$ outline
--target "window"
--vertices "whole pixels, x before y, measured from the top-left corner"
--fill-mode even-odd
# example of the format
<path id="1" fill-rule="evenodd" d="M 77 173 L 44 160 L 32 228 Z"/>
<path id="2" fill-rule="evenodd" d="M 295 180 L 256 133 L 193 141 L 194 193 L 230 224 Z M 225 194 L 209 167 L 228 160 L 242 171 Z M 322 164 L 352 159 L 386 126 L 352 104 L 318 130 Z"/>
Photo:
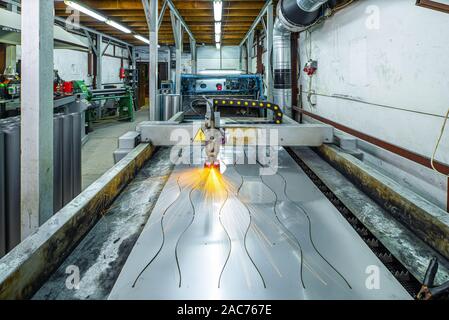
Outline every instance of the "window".
<path id="1" fill-rule="evenodd" d="M 436 10 L 444 12 L 449 13 L 449 0 L 417 0 L 417 5 L 420 6 Z"/>

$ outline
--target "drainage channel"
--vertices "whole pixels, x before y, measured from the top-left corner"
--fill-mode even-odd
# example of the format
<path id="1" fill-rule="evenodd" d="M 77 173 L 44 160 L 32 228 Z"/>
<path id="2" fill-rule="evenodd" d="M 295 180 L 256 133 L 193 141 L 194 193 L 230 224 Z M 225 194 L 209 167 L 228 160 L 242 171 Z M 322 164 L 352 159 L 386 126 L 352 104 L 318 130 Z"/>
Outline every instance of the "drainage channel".
<path id="1" fill-rule="evenodd" d="M 286 148 L 286 150 L 295 161 L 303 170 L 312 181 L 329 200 L 349 223 L 373 252 L 381 261 L 385 266 L 415 300 L 422 286 L 422 285 L 403 265 L 363 224 L 337 197 L 324 183 L 291 148 Z"/>

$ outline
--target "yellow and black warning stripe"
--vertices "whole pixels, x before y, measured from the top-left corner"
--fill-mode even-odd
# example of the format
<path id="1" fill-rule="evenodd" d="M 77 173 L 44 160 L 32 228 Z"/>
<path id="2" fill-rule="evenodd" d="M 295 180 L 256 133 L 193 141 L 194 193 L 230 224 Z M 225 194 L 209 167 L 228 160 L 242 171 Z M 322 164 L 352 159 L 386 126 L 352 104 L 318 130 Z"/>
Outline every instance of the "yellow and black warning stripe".
<path id="1" fill-rule="evenodd" d="M 279 105 L 270 102 L 264 101 L 252 100 L 233 98 L 217 98 L 213 100 L 214 107 L 238 107 L 257 108 L 261 108 L 273 111 L 273 119 L 274 123 L 278 124 L 282 124 L 283 118 L 283 112 Z"/>

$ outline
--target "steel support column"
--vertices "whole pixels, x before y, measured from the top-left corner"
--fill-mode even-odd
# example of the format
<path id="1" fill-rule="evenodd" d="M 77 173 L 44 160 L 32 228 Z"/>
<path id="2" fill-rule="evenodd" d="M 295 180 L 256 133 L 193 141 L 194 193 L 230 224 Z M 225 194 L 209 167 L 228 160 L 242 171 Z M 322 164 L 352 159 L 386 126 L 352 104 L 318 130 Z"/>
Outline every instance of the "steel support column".
<path id="1" fill-rule="evenodd" d="M 129 56 L 130 62 L 131 67 L 133 71 L 133 80 L 132 85 L 134 92 L 134 97 L 135 108 L 140 109 L 142 106 L 139 105 L 138 92 L 138 83 L 135 81 L 141 81 L 138 79 L 137 72 L 137 56 L 135 47 L 128 47 Z"/>
<path id="2" fill-rule="evenodd" d="M 251 31 L 247 39 L 247 74 L 252 73 L 252 58 L 254 39 L 254 31 Z"/>
<path id="3" fill-rule="evenodd" d="M 45 0 L 22 0 L 22 30 L 21 34 L 22 54 L 22 88 L 21 113 L 21 239 L 26 238 L 53 215 L 53 88 L 54 24 L 54 2 Z"/>
<path id="4" fill-rule="evenodd" d="M 260 30 L 257 30 L 256 35 L 256 61 L 257 59 L 256 67 L 257 71 L 255 72 L 258 74 L 262 74 L 264 71 L 263 56 L 264 46 L 263 42 L 261 45 L 260 41 L 261 42 Z"/>
<path id="5" fill-rule="evenodd" d="M 157 108 L 158 74 L 158 18 L 158 0 L 142 0 L 142 2 L 149 30 L 149 42 L 150 40 L 149 49 L 150 62 L 149 65 L 149 118 L 151 121 L 155 121 L 159 120 L 159 112 L 157 112 Z"/>
<path id="6" fill-rule="evenodd" d="M 176 53 L 176 69 L 175 92 L 176 94 L 180 94 L 181 90 L 181 71 L 182 73 L 181 64 L 182 57 L 183 41 L 183 30 L 181 22 L 176 16 L 173 12 L 170 12 L 173 31 L 175 41 Z"/>
<path id="7" fill-rule="evenodd" d="M 95 51 L 94 49 L 95 55 L 96 66 L 95 85 L 96 89 L 102 89 L 102 54 L 103 56 L 102 48 L 103 36 L 98 34 L 96 36 L 95 47 Z"/>
<path id="8" fill-rule="evenodd" d="M 162 24 L 167 7 L 168 3 L 167 0 L 164 0 L 164 2 L 161 8 L 159 15 L 158 26 L 158 30 L 159 30 Z"/>
<path id="9" fill-rule="evenodd" d="M 197 72 L 197 49 L 196 40 L 190 38 L 191 57 L 191 61 L 192 69 L 191 73 L 194 74 L 198 73 Z"/>
<path id="10" fill-rule="evenodd" d="M 243 70 L 243 56 L 242 58 L 243 52 L 243 46 L 241 45 L 239 45 L 239 70 Z"/>
<path id="11" fill-rule="evenodd" d="M 267 90 L 267 97 L 269 101 L 273 101 L 273 74 L 272 65 L 273 43 L 273 39 L 274 17 L 274 12 L 273 3 L 270 3 L 267 7 L 267 25 L 266 38 L 267 50 L 265 68 L 265 74 Z"/>

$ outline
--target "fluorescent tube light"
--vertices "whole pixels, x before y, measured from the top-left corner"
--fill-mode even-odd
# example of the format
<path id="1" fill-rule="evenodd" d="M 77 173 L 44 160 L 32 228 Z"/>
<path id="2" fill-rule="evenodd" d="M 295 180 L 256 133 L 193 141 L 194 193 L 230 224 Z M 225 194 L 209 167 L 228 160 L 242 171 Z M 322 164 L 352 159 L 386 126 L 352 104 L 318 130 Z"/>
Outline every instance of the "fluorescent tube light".
<path id="1" fill-rule="evenodd" d="M 217 50 L 220 50 L 221 48 L 221 43 L 219 42 L 217 42 L 216 45 Z"/>
<path id="2" fill-rule="evenodd" d="M 215 34 L 215 41 L 216 43 L 220 43 L 221 41 L 221 35 L 219 34 Z"/>
<path id="3" fill-rule="evenodd" d="M 72 1 L 65 0 L 64 3 L 68 6 L 85 14 L 102 22 L 106 22 L 107 20 L 107 18 L 97 13 L 92 10 L 77 3 Z"/>
<path id="4" fill-rule="evenodd" d="M 150 43 L 149 39 L 146 38 L 140 35 L 134 35 L 135 38 L 145 43 L 150 44 Z"/>
<path id="5" fill-rule="evenodd" d="M 133 32 L 131 30 L 116 22 L 111 20 L 107 20 L 106 23 L 111 26 L 123 32 L 128 34 Z"/>
<path id="6" fill-rule="evenodd" d="M 215 34 L 221 34 L 221 22 L 215 22 Z"/>
<path id="7" fill-rule="evenodd" d="M 215 0 L 213 4 L 214 8 L 214 18 L 216 22 L 220 22 L 222 19 L 222 10 L 223 4 L 221 0 Z"/>
<path id="8" fill-rule="evenodd" d="M 203 70 L 199 72 L 199 74 L 204 75 L 234 75 L 243 74 L 243 72 L 239 70 L 229 70 L 223 69 L 213 70 L 209 69 L 207 70 Z"/>

